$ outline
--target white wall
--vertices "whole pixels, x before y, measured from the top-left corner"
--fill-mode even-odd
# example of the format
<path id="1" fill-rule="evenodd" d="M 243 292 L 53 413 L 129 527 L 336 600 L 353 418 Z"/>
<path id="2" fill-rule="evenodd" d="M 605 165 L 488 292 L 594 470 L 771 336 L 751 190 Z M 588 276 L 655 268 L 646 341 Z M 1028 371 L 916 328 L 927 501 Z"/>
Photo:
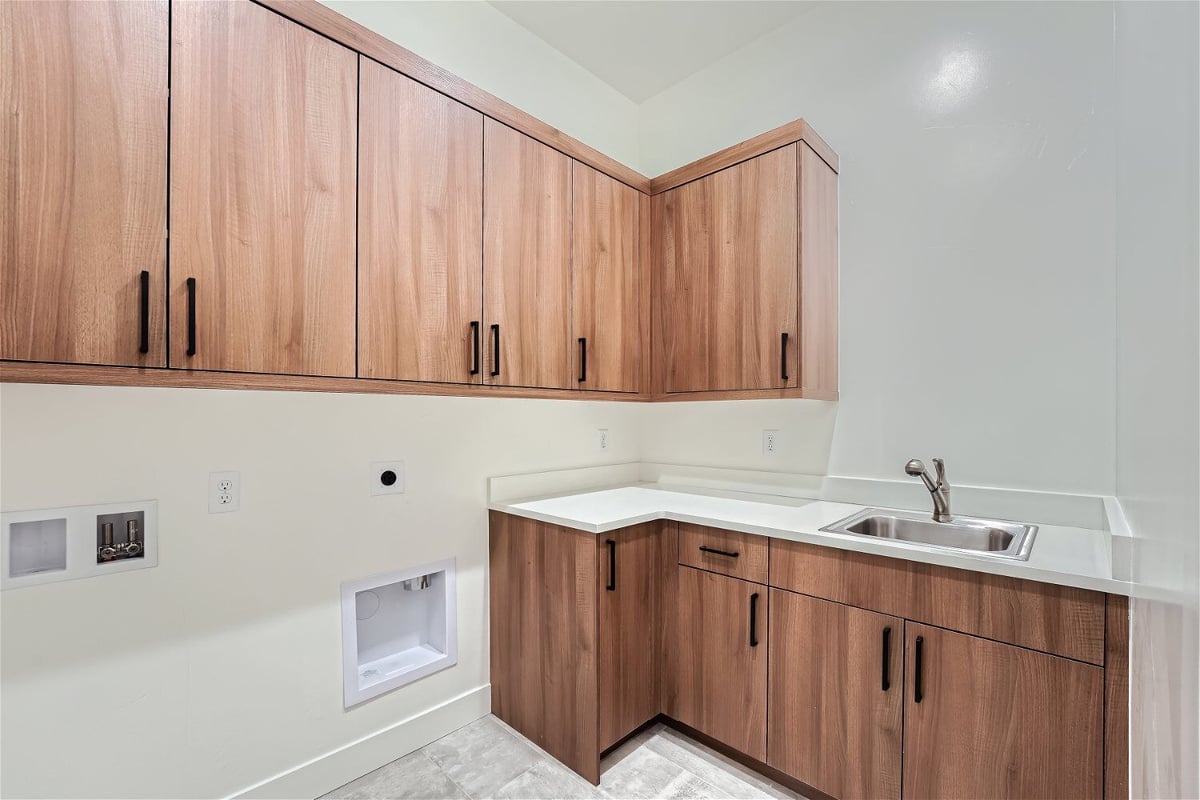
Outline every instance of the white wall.
<path id="1" fill-rule="evenodd" d="M 826 463 L 833 474 L 901 479 L 908 458 L 946 457 L 951 482 L 1111 495 L 1115 480 L 1114 174 L 1112 5 L 1105 3 L 822 3 L 781 28 L 646 101 L 641 110 L 643 168 L 654 175 L 803 115 L 840 155 L 841 331 L 841 399 L 829 413 L 796 405 L 772 407 L 771 424 L 785 427 L 795 465 Z M 759 404 L 707 403 L 704 417 L 688 412 L 695 425 L 744 431 L 746 466 L 784 468 L 793 462 L 758 455 Z M 685 451 L 690 462 L 721 464 L 728 458 L 723 436 L 706 448 L 690 426 L 650 427 L 648 448 L 658 454 Z M 804 446 L 829 448 L 824 454 L 800 453 Z"/>
<path id="2" fill-rule="evenodd" d="M 636 104 L 486 2 L 475 0 L 404 0 L 396 3 L 373 0 L 320 0 L 323 4 L 576 138 L 634 169 L 639 169 Z"/>
<path id="3" fill-rule="evenodd" d="M 1133 576 L 1139 587 L 1132 609 L 1132 735 L 1131 785 L 1135 797 L 1200 798 L 1200 478 L 1200 245 L 1197 240 L 1200 221 L 1200 122 L 1196 99 L 1200 97 L 1199 6 L 1189 3 L 1121 3 L 1116 10 L 1118 114 L 1117 205 L 1117 376 L 1117 491 L 1135 534 Z"/>
<path id="4" fill-rule="evenodd" d="M 635 405 L 620 403 L 16 385 L 0 388 L 0 507 L 10 510 L 150 498 L 159 500 L 159 568 L 9 591 L 0 596 L 3 700 L 0 794 L 7 796 L 198 797 L 227 795 L 488 682 L 485 567 L 487 557 L 486 480 L 487 476 L 637 459 Z M 339 582 L 449 557 L 458 558 L 459 665 L 345 712 L 342 706 Z M 240 469 L 244 490 L 239 513 L 207 514 L 207 472 Z M 371 461 L 405 459 L 408 491 L 403 495 L 371 497 L 367 490 Z M 119 753 L 137 750 L 129 770 L 114 769 L 106 749 Z M 600 455 L 595 428 L 609 428 L 611 448 Z"/>

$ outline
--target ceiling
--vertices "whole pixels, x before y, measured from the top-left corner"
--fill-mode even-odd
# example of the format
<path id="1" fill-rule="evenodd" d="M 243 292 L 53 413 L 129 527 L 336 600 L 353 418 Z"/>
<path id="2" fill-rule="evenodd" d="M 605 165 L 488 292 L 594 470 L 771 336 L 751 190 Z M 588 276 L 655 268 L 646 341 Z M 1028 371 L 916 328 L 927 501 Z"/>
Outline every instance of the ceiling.
<path id="1" fill-rule="evenodd" d="M 797 16 L 814 3 L 803 0 L 489 0 L 493 6 L 636 103 L 641 102 Z"/>

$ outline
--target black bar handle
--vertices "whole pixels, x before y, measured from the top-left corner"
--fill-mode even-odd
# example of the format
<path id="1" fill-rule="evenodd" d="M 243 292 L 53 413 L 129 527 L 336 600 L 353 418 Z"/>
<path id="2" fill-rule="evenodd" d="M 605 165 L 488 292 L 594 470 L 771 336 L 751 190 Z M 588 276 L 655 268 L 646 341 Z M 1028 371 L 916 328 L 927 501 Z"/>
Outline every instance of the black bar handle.
<path id="1" fill-rule="evenodd" d="M 472 335 L 472 366 L 469 372 L 470 375 L 477 375 L 480 371 L 480 321 L 472 321 L 470 324 Z"/>
<path id="2" fill-rule="evenodd" d="M 587 348 L 586 343 L 587 341 L 585 337 L 579 337 L 578 342 L 580 349 L 580 374 L 577 382 L 585 382 L 587 379 Z"/>
<path id="3" fill-rule="evenodd" d="M 890 687 L 891 634 L 892 630 L 890 626 L 883 628 L 882 639 L 881 689 L 885 692 L 889 691 Z"/>
<path id="4" fill-rule="evenodd" d="M 733 558 L 739 558 L 739 552 L 735 551 L 727 551 L 711 548 L 704 545 L 699 546 L 699 550 L 703 552 Z"/>
<path id="5" fill-rule="evenodd" d="M 755 648 L 758 644 L 757 629 L 757 602 L 760 594 L 756 592 L 750 595 L 750 646 Z"/>
<path id="6" fill-rule="evenodd" d="M 917 636 L 915 642 L 915 663 L 914 686 L 914 703 L 921 703 L 924 695 L 923 686 L 923 637 Z"/>
<path id="7" fill-rule="evenodd" d="M 186 280 L 187 290 L 187 346 L 186 355 L 190 357 L 196 355 L 196 278 L 190 277 Z"/>
<path id="8" fill-rule="evenodd" d="M 788 366 L 788 360 L 787 358 L 789 335 L 786 331 L 781 334 L 781 377 L 784 382 L 789 381 Z"/>
<path id="9" fill-rule="evenodd" d="M 150 277 L 149 271 L 143 270 L 140 274 L 140 339 L 139 352 L 146 355 L 149 351 L 149 309 Z"/>
<path id="10" fill-rule="evenodd" d="M 612 539 L 608 539 L 606 542 L 608 548 L 609 564 L 609 579 L 605 588 L 608 591 L 615 591 L 616 585 L 616 542 Z"/>
<path id="11" fill-rule="evenodd" d="M 500 328 L 499 324 L 493 324 L 490 326 L 493 338 L 493 365 L 490 374 L 492 377 L 500 375 L 500 369 L 499 365 L 500 359 Z"/>

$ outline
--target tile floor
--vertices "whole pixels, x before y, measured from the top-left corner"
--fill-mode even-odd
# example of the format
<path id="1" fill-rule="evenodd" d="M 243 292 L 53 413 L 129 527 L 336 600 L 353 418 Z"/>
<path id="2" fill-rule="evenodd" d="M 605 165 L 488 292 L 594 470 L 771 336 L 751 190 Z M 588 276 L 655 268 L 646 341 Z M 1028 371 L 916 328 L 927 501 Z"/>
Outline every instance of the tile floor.
<path id="1" fill-rule="evenodd" d="M 322 800 L 367 800 L 400 798 L 484 800 L 494 798 L 512 798 L 517 800 L 589 798 L 800 798 L 797 794 L 663 725 L 653 725 L 603 759 L 600 787 L 592 786 L 490 714 L 423 748 L 386 765 L 326 795 Z"/>

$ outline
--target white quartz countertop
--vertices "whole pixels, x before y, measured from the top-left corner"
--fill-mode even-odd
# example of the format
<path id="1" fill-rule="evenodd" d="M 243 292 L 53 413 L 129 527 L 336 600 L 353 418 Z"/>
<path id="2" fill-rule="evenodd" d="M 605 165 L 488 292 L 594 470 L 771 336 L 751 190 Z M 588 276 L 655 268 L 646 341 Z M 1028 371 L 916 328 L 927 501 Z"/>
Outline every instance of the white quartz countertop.
<path id="1" fill-rule="evenodd" d="M 1101 530 L 1042 524 L 1035 520 L 1019 520 L 1039 525 L 1030 558 L 1025 562 L 941 549 L 913 543 L 820 531 L 824 527 L 871 506 L 769 495 L 641 484 L 581 491 L 540 498 L 491 503 L 491 509 L 591 533 L 601 533 L 637 524 L 662 519 L 691 523 L 788 540 L 987 573 L 1118 594 L 1129 594 L 1130 584 L 1113 578 L 1110 533 Z"/>

